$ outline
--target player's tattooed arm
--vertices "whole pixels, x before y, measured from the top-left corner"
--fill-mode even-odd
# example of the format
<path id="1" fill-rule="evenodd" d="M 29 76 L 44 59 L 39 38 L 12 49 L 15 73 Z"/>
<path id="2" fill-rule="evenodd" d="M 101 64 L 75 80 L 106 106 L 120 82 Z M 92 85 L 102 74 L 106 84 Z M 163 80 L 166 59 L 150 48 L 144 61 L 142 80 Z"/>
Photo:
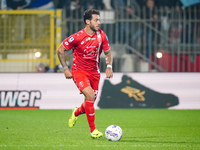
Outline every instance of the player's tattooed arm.
<path id="1" fill-rule="evenodd" d="M 106 57 L 106 61 L 107 67 L 105 71 L 106 73 L 106 78 L 112 78 L 113 76 L 112 65 L 112 61 L 111 52 L 109 49 L 108 51 L 104 51 L 104 53 Z"/>
<path id="2" fill-rule="evenodd" d="M 104 51 L 104 53 L 106 57 L 105 60 L 106 58 L 106 63 L 107 65 L 111 65 L 112 67 L 112 63 L 111 52 L 109 49 L 108 51 Z"/>
<path id="3" fill-rule="evenodd" d="M 72 77 L 71 71 L 69 69 L 66 62 L 65 55 L 65 49 L 63 45 L 62 44 L 58 47 L 57 52 L 57 54 L 60 62 L 64 70 L 64 74 L 66 78 L 67 79 L 71 79 Z"/>
<path id="4" fill-rule="evenodd" d="M 57 54 L 60 62 L 64 70 L 68 69 L 67 63 L 66 62 L 65 53 L 65 49 L 62 44 L 58 47 L 57 52 Z"/>

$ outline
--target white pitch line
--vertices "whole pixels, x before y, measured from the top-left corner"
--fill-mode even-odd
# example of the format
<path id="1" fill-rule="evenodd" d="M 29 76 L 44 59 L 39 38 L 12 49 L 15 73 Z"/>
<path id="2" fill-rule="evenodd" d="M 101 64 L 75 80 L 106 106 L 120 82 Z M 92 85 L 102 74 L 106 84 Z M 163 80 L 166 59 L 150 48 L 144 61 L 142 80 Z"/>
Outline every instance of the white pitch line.
<path id="1" fill-rule="evenodd" d="M 171 146 L 176 147 L 191 147 L 195 148 L 196 147 L 200 147 L 200 145 L 175 145 L 171 144 L 155 145 L 149 145 L 139 144 L 135 144 L 133 145 L 127 145 L 125 146 L 132 147 L 173 147 Z M 85 145 L 0 145 L 0 147 L 66 147 L 64 146 L 73 147 L 77 147 L 81 146 L 81 147 Z M 103 147 L 115 147 L 115 146 L 117 147 L 124 146 L 124 144 L 122 145 L 92 145 L 90 146 Z"/>

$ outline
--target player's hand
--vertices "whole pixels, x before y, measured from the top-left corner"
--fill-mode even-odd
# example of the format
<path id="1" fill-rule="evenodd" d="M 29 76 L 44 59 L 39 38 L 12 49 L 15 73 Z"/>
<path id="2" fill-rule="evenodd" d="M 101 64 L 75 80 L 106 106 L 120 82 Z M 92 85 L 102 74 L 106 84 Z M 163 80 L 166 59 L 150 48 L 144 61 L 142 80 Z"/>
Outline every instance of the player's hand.
<path id="1" fill-rule="evenodd" d="M 71 70 L 70 72 L 69 68 L 65 70 L 64 69 L 64 74 L 66 78 L 67 79 L 71 79 L 72 77 Z"/>
<path id="2" fill-rule="evenodd" d="M 112 68 L 108 67 L 107 67 L 105 71 L 106 73 L 106 78 L 110 78 L 109 79 L 113 77 L 113 73 Z"/>

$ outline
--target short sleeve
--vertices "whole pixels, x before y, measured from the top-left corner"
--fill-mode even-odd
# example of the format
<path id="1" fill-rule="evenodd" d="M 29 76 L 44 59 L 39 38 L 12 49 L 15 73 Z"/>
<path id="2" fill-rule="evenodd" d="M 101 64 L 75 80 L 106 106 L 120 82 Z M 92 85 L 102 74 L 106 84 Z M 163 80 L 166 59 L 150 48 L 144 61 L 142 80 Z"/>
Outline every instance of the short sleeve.
<path id="1" fill-rule="evenodd" d="M 64 40 L 63 40 L 62 44 L 65 48 L 65 49 L 69 50 L 76 46 L 77 45 L 76 42 L 76 35 L 74 34 L 70 36 Z"/>

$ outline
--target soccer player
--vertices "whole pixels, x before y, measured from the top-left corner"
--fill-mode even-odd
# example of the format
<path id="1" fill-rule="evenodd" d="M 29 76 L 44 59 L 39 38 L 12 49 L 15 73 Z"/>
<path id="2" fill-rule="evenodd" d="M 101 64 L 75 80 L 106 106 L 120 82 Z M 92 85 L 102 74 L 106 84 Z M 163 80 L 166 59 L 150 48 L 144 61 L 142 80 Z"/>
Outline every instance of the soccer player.
<path id="1" fill-rule="evenodd" d="M 77 117 L 82 114 L 86 114 L 88 123 L 90 128 L 91 136 L 93 138 L 100 138 L 104 134 L 97 130 L 95 126 L 95 114 L 94 103 L 96 99 L 98 92 L 98 88 L 100 77 L 100 70 L 99 66 L 100 62 L 100 54 L 104 51 L 107 67 L 105 71 L 106 73 L 106 78 L 113 78 L 112 63 L 111 54 L 109 42 L 107 37 L 105 33 L 99 28 L 100 24 L 100 15 L 98 10 L 91 9 L 93 10 L 86 10 L 84 13 L 84 18 L 85 28 L 74 34 L 65 39 L 57 49 L 57 54 L 61 64 L 63 66 L 66 79 L 70 79 L 72 78 L 74 82 L 80 91 L 84 96 L 84 101 L 79 108 L 74 107 L 72 110 L 72 115 L 70 118 L 68 123 L 69 127 L 73 127 L 77 121 Z M 65 56 L 65 51 L 72 49 L 73 51 L 73 62 L 71 70 L 67 67 Z"/>

